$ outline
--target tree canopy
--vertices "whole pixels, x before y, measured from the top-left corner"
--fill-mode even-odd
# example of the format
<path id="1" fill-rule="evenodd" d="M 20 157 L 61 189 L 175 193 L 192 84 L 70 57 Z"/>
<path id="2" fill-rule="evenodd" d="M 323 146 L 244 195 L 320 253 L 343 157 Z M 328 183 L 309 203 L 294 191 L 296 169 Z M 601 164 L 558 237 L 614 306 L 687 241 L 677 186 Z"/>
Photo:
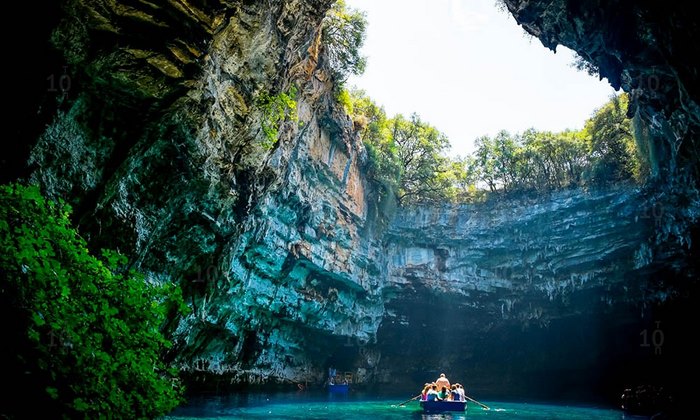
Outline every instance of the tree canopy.
<path id="1" fill-rule="evenodd" d="M 545 192 L 564 188 L 596 184 L 600 185 L 630 180 L 642 181 L 645 175 L 644 160 L 636 150 L 631 121 L 626 117 L 628 100 L 626 93 L 613 97 L 588 120 L 582 130 L 568 130 L 557 133 L 532 129 L 516 135 L 503 131 L 492 138 L 485 136 L 477 139 L 474 155 L 478 182 L 482 183 L 492 192 L 536 191 Z"/>
<path id="2" fill-rule="evenodd" d="M 367 167 L 368 175 L 380 183 L 383 189 L 392 194 L 400 205 L 424 202 L 438 202 L 448 200 L 452 190 L 454 164 L 444 154 L 450 147 L 448 138 L 434 127 L 426 123 L 416 114 L 406 117 L 400 114 L 388 119 L 384 110 L 369 99 L 364 92 L 358 90 L 342 93 L 341 101 L 354 120 L 369 156 Z"/>
<path id="3" fill-rule="evenodd" d="M 364 12 L 354 9 L 348 8 L 343 0 L 335 2 L 324 18 L 322 29 L 323 53 L 328 62 L 329 66 L 334 77 L 340 83 L 344 82 L 351 74 L 358 75 L 363 73 L 366 65 L 366 58 L 360 54 L 360 49 L 365 42 L 367 22 Z"/>
<path id="4" fill-rule="evenodd" d="M 460 202 L 481 199 L 488 194 L 505 194 L 528 191 L 543 193 L 565 188 L 607 184 L 630 180 L 642 182 L 647 171 L 643 158 L 636 149 L 631 122 L 626 116 L 628 99 L 626 94 L 615 96 L 593 114 L 582 130 L 568 130 L 561 132 L 540 131 L 533 129 L 515 135 L 503 130 L 494 136 L 483 136 L 476 139 L 474 152 L 466 157 L 448 158 L 444 153 L 451 147 L 446 136 L 414 114 L 407 118 L 401 115 L 390 117 L 361 90 L 342 90 L 338 98 L 353 119 L 368 152 L 367 174 L 380 184 L 385 194 L 390 191 L 400 205 L 447 201 Z"/>
<path id="5" fill-rule="evenodd" d="M 628 96 L 625 94 L 614 97 L 596 112 L 594 116 L 587 121 L 585 129 L 591 140 L 591 152 L 593 164 L 591 170 L 591 177 L 594 182 L 601 183 L 622 180 L 642 176 L 645 171 L 644 165 L 638 155 L 630 121 L 627 117 Z"/>
<path id="6" fill-rule="evenodd" d="M 400 204 L 419 202 L 444 201 L 450 185 L 449 178 L 446 174 L 450 169 L 449 161 L 442 153 L 449 148 L 449 141 L 446 136 L 435 128 L 422 121 L 417 114 L 413 114 L 408 120 L 399 114 L 391 120 L 391 134 L 396 151 L 396 155 L 400 169 L 398 199 Z"/>

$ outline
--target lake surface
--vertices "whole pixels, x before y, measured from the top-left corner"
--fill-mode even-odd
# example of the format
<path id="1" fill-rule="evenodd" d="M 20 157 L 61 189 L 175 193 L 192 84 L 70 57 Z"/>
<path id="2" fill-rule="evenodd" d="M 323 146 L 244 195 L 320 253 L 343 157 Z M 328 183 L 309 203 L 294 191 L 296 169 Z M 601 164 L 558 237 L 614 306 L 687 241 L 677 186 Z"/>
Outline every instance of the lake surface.
<path id="1" fill-rule="evenodd" d="M 300 392 L 281 394 L 235 394 L 226 396 L 204 397 L 193 398 L 185 405 L 177 409 L 167 417 L 171 419 L 290 419 L 310 420 L 343 419 L 376 419 L 380 420 L 417 419 L 425 420 L 440 419 L 460 420 L 473 419 L 488 419 L 492 420 L 507 419 L 551 419 L 574 420 L 603 419 L 601 420 L 643 419 L 643 417 L 625 416 L 622 411 L 606 407 L 491 401 L 480 401 L 491 408 L 487 411 L 474 404 L 469 404 L 466 413 L 423 415 L 417 401 L 410 402 L 403 406 L 398 405 L 408 398 L 390 398 L 385 396 L 361 395 L 334 395 Z"/>

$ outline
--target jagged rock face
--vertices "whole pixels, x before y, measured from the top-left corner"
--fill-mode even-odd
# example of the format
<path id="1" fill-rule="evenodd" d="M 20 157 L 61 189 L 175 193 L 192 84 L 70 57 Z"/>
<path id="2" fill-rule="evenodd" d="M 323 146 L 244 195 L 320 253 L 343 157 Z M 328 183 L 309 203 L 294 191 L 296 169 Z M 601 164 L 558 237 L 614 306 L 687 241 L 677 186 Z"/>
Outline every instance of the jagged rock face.
<path id="1" fill-rule="evenodd" d="M 677 2 L 635 1 L 618 0 L 610 1 L 520 0 L 502 0 L 524 30 L 541 40 L 544 46 L 553 50 L 560 44 L 572 49 L 599 69 L 601 77 L 606 77 L 615 89 L 622 88 L 631 95 L 630 115 L 637 115 L 643 123 L 637 134 L 649 149 L 655 173 L 665 178 L 679 177 L 698 181 L 700 177 L 699 135 L 700 130 L 700 78 L 697 69 L 697 57 L 700 52 L 700 27 L 689 3 Z"/>
<path id="2" fill-rule="evenodd" d="M 512 200 L 456 207 L 407 209 L 399 212 L 388 232 L 388 276 L 385 288 L 387 315 L 379 332 L 382 360 L 377 376 L 387 381 L 398 376 L 412 382 L 446 371 L 490 393 L 523 393 L 528 387 L 523 378 L 536 382 L 549 375 L 547 384 L 538 384 L 541 395 L 551 396 L 563 377 L 573 371 L 590 369 L 601 370 L 596 357 L 609 339 L 621 329 L 636 331 L 643 307 L 658 304 L 677 292 L 670 288 L 657 289 L 651 273 L 657 271 L 649 247 L 655 222 L 642 195 L 632 187 L 611 190 L 562 192 L 547 198 Z M 600 318 L 617 319 L 615 332 L 603 331 L 594 321 Z M 588 375 L 569 382 L 579 385 L 575 392 L 591 387 Z M 574 325 L 581 335 L 566 330 Z M 679 268 L 676 275 L 683 276 L 684 268 Z"/>
<path id="3" fill-rule="evenodd" d="M 350 337 L 366 342 L 375 335 L 384 309 L 377 283 L 384 266 L 368 213 L 367 185 L 360 173 L 362 150 L 349 118 L 333 104 L 330 73 L 319 63 L 320 23 L 331 1 L 213 2 L 92 2 L 76 0 L 64 3 L 65 17 L 53 34 L 53 41 L 64 54 L 72 86 L 61 99 L 51 123 L 30 152 L 31 180 L 40 183 L 49 195 L 67 198 L 76 208 L 81 228 L 93 245 L 115 247 L 129 254 L 139 268 L 156 281 L 180 282 L 193 311 L 188 317 L 177 322 L 173 332 L 175 363 L 186 372 L 208 372 L 236 382 L 281 379 L 304 380 L 321 371 L 318 358 L 327 359 L 329 340 L 339 346 Z M 296 87 L 298 121 L 288 120 L 279 125 L 279 141 L 271 148 L 265 147 L 263 97 L 289 91 Z"/>
<path id="4" fill-rule="evenodd" d="M 550 319 L 589 311 L 595 307 L 584 301 L 572 306 L 571 299 L 577 294 L 598 295 L 598 300 L 609 305 L 626 300 L 639 301 L 644 284 L 629 285 L 624 282 L 638 283 L 640 279 L 631 273 L 649 264 L 647 239 L 651 236 L 653 221 L 642 213 L 642 201 L 636 191 L 615 189 L 608 191 L 559 193 L 546 199 L 499 202 L 451 208 L 418 208 L 401 211 L 394 221 L 388 234 L 388 283 L 385 290 L 426 291 L 438 295 L 453 295 L 462 306 L 478 309 L 486 317 L 495 320 L 516 320 L 537 325 L 547 325 Z"/>

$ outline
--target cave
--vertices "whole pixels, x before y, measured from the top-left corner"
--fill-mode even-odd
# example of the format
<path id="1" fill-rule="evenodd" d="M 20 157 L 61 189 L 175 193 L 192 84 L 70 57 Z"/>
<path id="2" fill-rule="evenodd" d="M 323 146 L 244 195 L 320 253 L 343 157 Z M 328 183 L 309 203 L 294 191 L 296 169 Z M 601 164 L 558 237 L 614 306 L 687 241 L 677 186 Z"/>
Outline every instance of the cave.
<path id="1" fill-rule="evenodd" d="M 268 2 L 183 0 L 168 2 L 63 0 L 41 13 L 24 41 L 12 43 L 12 56 L 23 64 L 11 91 L 10 138 L 0 161 L 2 181 L 36 184 L 48 199 L 61 199 L 72 207 L 71 221 L 90 249 L 117 248 L 149 282 L 179 285 L 190 312 L 170 316 L 162 328 L 172 345 L 164 356 L 193 392 L 322 388 L 329 368 L 352 372 L 353 385 L 365 390 L 390 389 L 410 395 L 427 380 L 447 371 L 469 384 L 468 391 L 489 400 L 582 401 L 618 408 L 623 390 L 645 386 L 661 389 L 672 403 L 661 406 L 670 416 L 685 412 L 692 403 L 694 390 L 681 381 L 699 368 L 694 349 L 694 322 L 698 317 L 700 183 L 700 90 L 696 60 L 700 47 L 700 29 L 689 5 L 639 1 L 501 0 L 500 5 L 545 48 L 569 47 L 613 86 L 629 94 L 628 116 L 640 127 L 637 140 L 648 152 L 650 173 L 646 184 L 563 189 L 543 195 L 522 194 L 484 202 L 401 206 L 387 198 L 367 163 L 370 158 L 359 133 L 364 123 L 352 119 L 336 98 L 336 79 L 323 46 L 322 22 L 333 1 L 272 0 Z M 18 409 L 8 403 L 0 413 L 12 419 Z M 293 101 L 294 113 L 283 107 Z"/>

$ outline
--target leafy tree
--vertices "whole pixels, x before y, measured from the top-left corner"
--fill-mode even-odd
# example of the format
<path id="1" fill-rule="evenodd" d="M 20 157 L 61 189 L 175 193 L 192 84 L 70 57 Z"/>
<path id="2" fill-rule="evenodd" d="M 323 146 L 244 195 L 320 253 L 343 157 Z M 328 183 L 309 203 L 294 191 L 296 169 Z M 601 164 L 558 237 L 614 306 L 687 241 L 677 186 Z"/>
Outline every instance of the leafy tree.
<path id="1" fill-rule="evenodd" d="M 634 175 L 636 182 L 642 182 L 651 176 L 652 170 L 653 163 L 656 159 L 652 151 L 653 139 L 650 132 L 651 130 L 649 126 L 644 123 L 637 113 L 631 120 L 631 124 L 636 146 L 635 153 L 638 164 L 635 169 Z"/>
<path id="2" fill-rule="evenodd" d="M 498 182 L 498 178 L 496 166 L 496 154 L 494 141 L 489 136 L 484 136 L 477 138 L 475 142 L 476 150 L 474 154 L 474 161 L 481 180 L 486 184 L 491 192 L 495 192 L 497 190 Z"/>
<path id="3" fill-rule="evenodd" d="M 450 187 L 449 181 L 450 177 L 446 174 L 450 161 L 441 154 L 449 148 L 449 141 L 446 136 L 433 127 L 421 121 L 417 115 L 413 114 L 409 120 L 400 115 L 396 116 L 392 121 L 392 139 L 396 149 L 396 154 L 401 170 L 398 200 L 400 204 L 441 201 L 446 198 L 446 192 Z"/>
<path id="4" fill-rule="evenodd" d="M 515 188 L 518 183 L 517 175 L 518 165 L 518 146 L 515 139 L 506 131 L 500 131 L 496 136 L 494 140 L 493 147 L 494 157 L 496 161 L 495 164 L 496 175 L 500 182 L 505 193 Z"/>
<path id="5" fill-rule="evenodd" d="M 333 5 L 324 18 L 322 31 L 323 51 L 335 80 L 343 83 L 351 74 L 358 75 L 363 73 L 366 65 L 366 58 L 360 54 L 360 49 L 365 41 L 367 22 L 365 14 L 357 10 L 348 8 L 343 0 L 339 0 Z"/>
<path id="6" fill-rule="evenodd" d="M 609 183 L 632 178 L 635 172 L 637 172 L 640 164 L 636 152 L 636 146 L 632 131 L 631 121 L 627 117 L 628 97 L 625 93 L 617 96 L 613 96 L 610 101 L 597 111 L 587 123 L 585 129 L 590 137 L 591 143 L 593 164 L 590 177 L 596 183 Z"/>
<path id="7" fill-rule="evenodd" d="M 575 185 L 582 185 L 582 176 L 588 165 L 589 148 L 587 139 L 583 132 L 577 131 L 566 131 L 558 133 L 546 132 L 539 132 L 532 129 L 525 132 L 521 135 L 522 150 L 520 161 L 520 178 L 521 188 L 537 190 L 543 192 Z"/>
<path id="8" fill-rule="evenodd" d="M 556 134 L 549 132 L 535 132 L 530 143 L 526 144 L 530 152 L 528 156 L 532 158 L 532 164 L 536 165 L 538 175 L 533 187 L 540 191 L 550 191 L 560 187 L 557 174 L 557 165 Z"/>
<path id="9" fill-rule="evenodd" d="M 104 250 L 100 259 L 88 253 L 85 241 L 69 226 L 70 209 L 64 204 L 45 201 L 37 187 L 0 186 L 0 272 L 2 280 L 0 307 L 7 327 L 3 339 L 6 354 L 2 358 L 2 375 L 5 392 L 9 392 L 9 404 L 0 408 L 2 417 L 30 417 L 45 410 L 52 410 L 52 417 L 80 417 L 149 418 L 165 414 L 181 401 L 181 391 L 173 375 L 159 356 L 170 344 L 159 330 L 169 312 L 183 309 L 182 300 L 177 287 L 157 285 L 126 269 L 126 259 L 114 252 Z"/>
<path id="10" fill-rule="evenodd" d="M 391 118 L 387 118 L 385 111 L 377 105 L 361 90 L 343 90 L 337 95 L 337 99 L 351 116 L 367 150 L 368 158 L 366 170 L 369 177 L 380 185 L 384 197 L 393 196 L 399 204 L 410 204 L 435 201 L 448 200 L 455 195 L 454 185 L 459 175 L 459 165 L 455 165 L 442 154 L 450 147 L 447 137 L 435 128 L 424 122 L 415 114 L 408 119 L 401 115 Z"/>
<path id="11" fill-rule="evenodd" d="M 577 186 L 583 184 L 583 175 L 586 169 L 590 164 L 590 141 L 585 131 L 574 131 L 568 130 L 557 134 L 558 164 L 559 177 L 562 179 L 561 186 Z"/>
<path id="12" fill-rule="evenodd" d="M 484 136 L 475 140 L 476 149 L 471 157 L 478 184 L 486 186 L 491 193 L 499 191 L 504 193 L 530 190 L 542 193 L 573 186 L 581 186 L 591 182 L 596 183 L 616 182 L 633 178 L 643 180 L 643 174 L 649 172 L 640 161 L 641 154 L 637 152 L 630 122 L 626 117 L 627 95 L 621 95 L 613 98 L 593 115 L 583 130 L 568 130 L 557 133 L 530 129 L 515 137 L 502 130 L 493 138 Z"/>
<path id="13" fill-rule="evenodd" d="M 366 170 L 369 177 L 379 185 L 383 198 L 394 196 L 400 205 L 431 202 L 482 200 L 485 194 L 478 189 L 484 186 L 491 194 L 530 191 L 542 193 L 592 183 L 623 181 L 633 176 L 641 179 L 642 170 L 629 121 L 626 117 L 627 99 L 625 95 L 613 98 L 592 116 L 583 130 L 567 130 L 557 133 L 530 129 L 514 136 L 503 130 L 493 137 L 485 136 L 476 139 L 474 153 L 463 159 L 448 159 L 443 154 L 449 147 L 449 140 L 435 128 L 425 123 L 416 115 L 406 118 L 400 115 L 391 118 L 362 91 L 341 89 L 336 98 L 352 118 L 368 153 Z"/>
<path id="14" fill-rule="evenodd" d="M 341 102 L 352 119 L 356 127 L 360 132 L 363 142 L 378 145 L 386 142 L 390 139 L 391 133 L 389 120 L 383 108 L 374 103 L 363 90 L 353 89 L 349 91 L 342 89 L 340 95 L 341 98 L 345 98 Z"/>
<path id="15" fill-rule="evenodd" d="M 449 165 L 443 176 L 447 177 L 450 186 L 444 194 L 449 201 L 458 203 L 461 202 L 472 202 L 481 200 L 484 194 L 478 189 L 477 185 L 479 181 L 479 172 L 475 160 L 472 156 L 467 156 L 466 158 L 458 157 L 449 160 Z"/>

